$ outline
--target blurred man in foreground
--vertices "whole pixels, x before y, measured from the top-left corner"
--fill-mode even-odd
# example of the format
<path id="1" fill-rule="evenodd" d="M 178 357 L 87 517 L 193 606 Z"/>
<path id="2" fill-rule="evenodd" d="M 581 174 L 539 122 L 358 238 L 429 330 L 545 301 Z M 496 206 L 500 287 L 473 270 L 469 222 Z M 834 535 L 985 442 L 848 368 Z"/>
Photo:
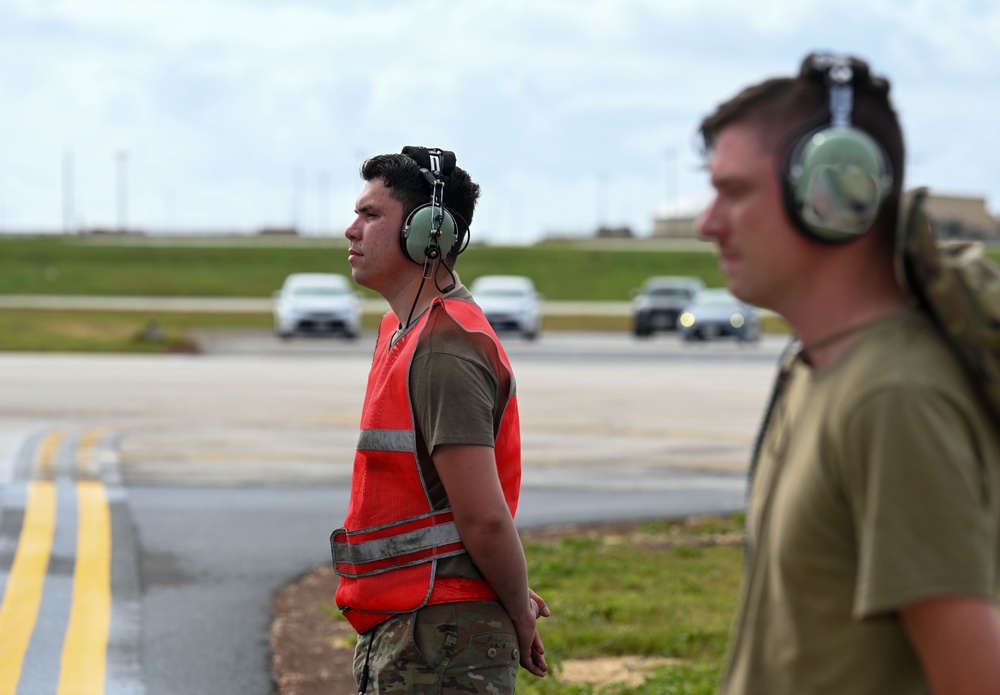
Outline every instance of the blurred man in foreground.
<path id="1" fill-rule="evenodd" d="M 994 603 L 1000 580 L 1000 446 L 997 429 L 962 368 L 927 315 L 915 308 L 894 271 L 895 240 L 904 171 L 904 143 L 886 82 L 859 59 L 815 54 L 806 58 L 797 77 L 770 79 L 745 89 L 706 118 L 701 126 L 715 198 L 698 223 L 701 237 L 715 242 L 729 288 L 741 300 L 774 310 L 787 320 L 798 341 L 785 356 L 754 456 L 747 516 L 747 572 L 722 692 L 800 695 L 818 693 L 1000 693 L 1000 637 Z"/>

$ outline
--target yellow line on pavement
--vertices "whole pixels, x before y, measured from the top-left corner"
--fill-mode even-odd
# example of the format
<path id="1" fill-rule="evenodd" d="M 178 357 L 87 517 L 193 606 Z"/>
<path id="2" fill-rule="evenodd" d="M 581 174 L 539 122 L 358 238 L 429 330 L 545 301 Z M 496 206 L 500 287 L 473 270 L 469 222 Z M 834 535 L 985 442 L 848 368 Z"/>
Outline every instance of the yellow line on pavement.
<path id="1" fill-rule="evenodd" d="M 71 613 L 63 648 L 59 682 L 57 695 L 100 695 L 104 693 L 106 669 L 106 655 L 111 613 L 110 565 L 111 557 L 111 534 L 110 513 L 104 486 L 98 482 L 84 481 L 76 485 L 79 514 L 77 549 Z"/>
<path id="2" fill-rule="evenodd" d="M 95 461 L 97 452 L 97 447 L 102 437 L 109 431 L 108 428 L 101 428 L 87 431 L 80 440 L 76 457 L 76 469 L 81 473 L 88 475 L 94 474 Z"/>
<path id="3" fill-rule="evenodd" d="M 36 457 L 36 470 L 39 478 L 52 480 L 54 476 L 55 464 L 56 456 L 60 445 L 65 436 L 65 432 L 54 432 L 45 436 L 41 441 L 38 446 Z"/>
<path id="4" fill-rule="evenodd" d="M 22 528 L 3 600 L 0 604 L 0 695 L 14 695 L 19 681 L 24 658 L 37 618 L 54 535 L 56 516 L 56 486 L 49 482 L 36 482 L 29 485 Z"/>

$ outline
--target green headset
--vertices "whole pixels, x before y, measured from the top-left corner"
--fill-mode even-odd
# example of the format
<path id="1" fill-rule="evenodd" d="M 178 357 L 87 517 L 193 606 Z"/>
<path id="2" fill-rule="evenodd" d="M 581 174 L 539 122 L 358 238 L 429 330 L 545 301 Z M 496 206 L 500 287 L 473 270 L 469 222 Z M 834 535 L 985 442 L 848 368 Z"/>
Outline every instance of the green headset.
<path id="1" fill-rule="evenodd" d="M 876 218 L 882 203 L 890 192 L 893 180 L 890 162 L 881 145 L 868 133 L 851 125 L 855 73 L 849 58 L 817 53 L 809 59 L 808 67 L 813 75 L 823 77 L 829 88 L 830 121 L 817 128 L 813 128 L 800 137 L 791 149 L 781 177 L 786 209 L 794 225 L 810 238 L 826 243 L 842 243 L 858 238 L 870 229 Z"/>
<path id="2" fill-rule="evenodd" d="M 405 220 L 400 236 L 400 242 L 404 255 L 413 262 L 422 264 L 440 260 L 443 248 L 450 256 L 460 253 L 466 225 L 460 223 L 461 217 L 444 206 L 445 179 L 455 170 L 456 158 L 453 152 L 430 148 L 408 146 L 403 148 L 402 154 L 407 155 L 418 164 L 421 173 L 431 186 L 430 202 L 414 209 Z"/>

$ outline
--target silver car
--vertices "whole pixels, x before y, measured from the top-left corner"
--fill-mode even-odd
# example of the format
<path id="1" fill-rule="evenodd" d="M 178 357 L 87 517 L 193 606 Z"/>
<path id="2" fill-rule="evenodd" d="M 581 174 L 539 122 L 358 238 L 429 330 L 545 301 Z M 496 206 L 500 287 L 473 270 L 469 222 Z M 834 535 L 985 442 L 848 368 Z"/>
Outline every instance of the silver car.
<path id="1" fill-rule="evenodd" d="M 273 312 L 275 332 L 279 338 L 288 339 L 297 334 L 339 334 L 349 338 L 356 338 L 360 332 L 361 301 L 351 282 L 344 275 L 325 273 L 296 273 L 287 277 L 280 291 L 275 292 Z"/>
<path id="2" fill-rule="evenodd" d="M 525 276 L 501 275 L 485 275 L 474 279 L 469 290 L 496 332 L 513 331 L 517 332 L 527 339 L 534 340 L 539 336 L 541 329 L 541 299 L 531 279 Z"/>

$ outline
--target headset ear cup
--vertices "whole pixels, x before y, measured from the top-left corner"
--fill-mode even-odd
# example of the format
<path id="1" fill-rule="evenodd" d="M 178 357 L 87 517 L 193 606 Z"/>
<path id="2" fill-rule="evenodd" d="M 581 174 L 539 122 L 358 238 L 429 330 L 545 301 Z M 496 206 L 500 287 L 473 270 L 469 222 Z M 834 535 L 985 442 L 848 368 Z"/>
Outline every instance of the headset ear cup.
<path id="1" fill-rule="evenodd" d="M 859 237 L 870 229 L 891 186 L 892 178 L 887 158 L 879 144 L 865 132 L 853 127 L 827 127 L 807 133 L 792 149 L 783 178 L 786 207 L 795 225 L 810 237 L 828 243 L 842 243 Z"/>
<path id="2" fill-rule="evenodd" d="M 427 250 L 431 243 L 431 233 L 433 226 L 433 205 L 427 204 L 415 209 L 407 218 L 401 233 L 400 240 L 402 249 L 407 258 L 416 263 L 423 264 L 427 258 Z M 442 213 L 441 234 L 437 244 L 440 253 L 444 254 L 452 250 L 458 241 L 457 234 L 457 227 L 454 217 L 446 208 L 436 208 Z"/>

